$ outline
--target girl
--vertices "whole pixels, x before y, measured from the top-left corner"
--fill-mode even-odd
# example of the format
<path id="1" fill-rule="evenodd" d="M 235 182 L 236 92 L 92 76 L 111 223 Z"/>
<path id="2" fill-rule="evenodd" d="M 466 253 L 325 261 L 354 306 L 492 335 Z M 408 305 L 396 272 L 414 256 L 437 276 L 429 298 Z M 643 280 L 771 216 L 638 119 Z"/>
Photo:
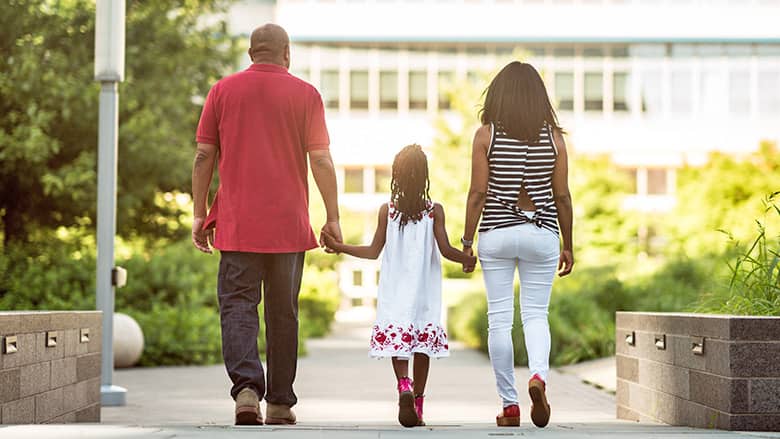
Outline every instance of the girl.
<path id="1" fill-rule="evenodd" d="M 519 272 L 521 287 L 521 315 L 531 376 L 527 389 L 532 400 L 531 419 L 538 427 L 546 427 L 550 417 L 550 407 L 546 398 L 546 381 L 549 368 L 550 336 L 547 314 L 553 278 L 557 267 L 560 276 L 568 275 L 574 262 L 572 248 L 572 204 L 567 181 L 567 153 L 561 129 L 541 78 L 531 64 L 512 62 L 500 71 L 490 84 L 481 113 L 482 126 L 476 132 L 473 145 L 471 186 L 469 192 L 464 234 L 461 239 L 465 251 L 471 254 L 472 240 L 481 216 L 478 252 L 488 297 L 488 348 L 503 409 L 497 420 L 498 426 L 517 426 L 521 420 L 514 374 L 513 344 L 511 335 L 514 307 L 513 287 L 515 271 Z"/>
<path id="2" fill-rule="evenodd" d="M 370 340 L 370 355 L 377 358 L 391 357 L 399 394 L 398 420 L 405 428 L 423 424 L 423 401 L 430 357 L 444 357 L 449 355 L 447 336 L 440 322 L 441 300 L 441 272 L 440 255 L 472 269 L 476 263 L 476 258 L 451 247 L 446 233 L 444 210 L 440 204 L 432 202 L 430 198 L 427 159 L 420 146 L 415 144 L 403 148 L 395 157 L 392 168 L 391 193 L 390 202 L 380 207 L 377 227 L 371 246 L 356 246 L 340 243 L 323 231 L 325 246 L 333 251 L 346 253 L 359 258 L 376 259 L 384 248 L 379 281 L 376 322 Z M 408 375 L 408 361 L 414 355 L 413 382 Z"/>

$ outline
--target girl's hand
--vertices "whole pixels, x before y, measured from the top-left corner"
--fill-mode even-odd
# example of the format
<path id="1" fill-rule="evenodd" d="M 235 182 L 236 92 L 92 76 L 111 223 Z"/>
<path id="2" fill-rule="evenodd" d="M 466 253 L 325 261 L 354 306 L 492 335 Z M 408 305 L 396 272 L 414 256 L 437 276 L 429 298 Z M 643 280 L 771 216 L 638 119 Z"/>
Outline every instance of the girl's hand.
<path id="1" fill-rule="evenodd" d="M 472 273 L 475 269 L 477 261 L 477 257 L 473 256 L 473 251 L 472 247 L 463 247 L 463 253 L 467 255 L 467 262 L 462 264 L 464 273 Z"/>

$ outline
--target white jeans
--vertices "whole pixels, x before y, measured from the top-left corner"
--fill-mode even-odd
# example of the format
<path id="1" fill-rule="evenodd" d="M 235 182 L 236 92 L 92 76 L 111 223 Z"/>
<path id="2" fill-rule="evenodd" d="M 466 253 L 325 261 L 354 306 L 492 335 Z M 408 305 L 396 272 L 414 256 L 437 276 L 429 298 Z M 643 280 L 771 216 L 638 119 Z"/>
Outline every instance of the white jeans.
<path id="1" fill-rule="evenodd" d="M 515 384 L 513 343 L 511 334 L 514 315 L 514 280 L 516 268 L 520 277 L 521 315 L 531 377 L 538 373 L 546 383 L 549 368 L 550 338 L 548 319 L 548 308 L 553 279 L 556 271 L 560 252 L 559 238 L 549 230 L 528 223 L 520 225 L 479 233 L 478 254 L 482 269 L 487 292 L 489 333 L 488 338 L 489 354 L 496 378 L 497 390 L 505 406 L 518 403 L 518 394 Z"/>

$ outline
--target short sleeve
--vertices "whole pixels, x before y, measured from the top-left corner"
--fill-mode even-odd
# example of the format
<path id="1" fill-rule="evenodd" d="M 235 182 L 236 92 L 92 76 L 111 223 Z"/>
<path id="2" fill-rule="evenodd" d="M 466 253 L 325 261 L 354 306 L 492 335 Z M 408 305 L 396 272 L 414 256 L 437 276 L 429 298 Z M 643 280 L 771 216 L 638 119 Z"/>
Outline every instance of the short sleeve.
<path id="1" fill-rule="evenodd" d="M 309 104 L 307 110 L 307 116 L 304 141 L 306 151 L 329 149 L 329 137 L 326 124 L 323 102 L 320 95 L 316 90 L 312 90 L 312 94 L 309 100 Z"/>
<path id="2" fill-rule="evenodd" d="M 199 143 L 219 145 L 219 125 L 217 115 L 216 106 L 217 84 L 210 89 L 204 104 L 196 133 L 196 141 Z"/>

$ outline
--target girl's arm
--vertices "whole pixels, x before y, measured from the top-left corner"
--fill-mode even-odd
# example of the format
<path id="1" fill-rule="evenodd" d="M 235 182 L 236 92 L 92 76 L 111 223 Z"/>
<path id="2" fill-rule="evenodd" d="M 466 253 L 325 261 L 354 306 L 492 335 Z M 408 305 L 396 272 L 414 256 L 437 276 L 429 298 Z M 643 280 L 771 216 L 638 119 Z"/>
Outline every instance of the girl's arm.
<path id="1" fill-rule="evenodd" d="M 386 236 L 386 231 L 388 220 L 388 208 L 387 204 L 383 204 L 379 210 L 377 228 L 371 244 L 367 246 L 358 246 L 345 244 L 337 241 L 335 238 L 323 231 L 323 234 L 326 247 L 334 250 L 340 253 L 345 253 L 356 257 L 368 259 L 377 259 L 385 244 Z"/>
<path id="2" fill-rule="evenodd" d="M 488 150 L 491 140 L 491 129 L 489 125 L 483 125 L 476 132 L 473 141 L 471 175 L 470 187 L 467 200 L 465 224 L 463 236 L 463 239 L 467 241 L 473 241 L 481 214 L 485 204 L 489 177 Z"/>
<path id="3" fill-rule="evenodd" d="M 439 249 L 443 257 L 454 262 L 460 263 L 465 266 L 472 267 L 476 265 L 476 258 L 455 248 L 450 245 L 445 226 L 445 216 L 443 208 L 440 204 L 436 203 L 434 205 L 434 235 Z"/>
<path id="4" fill-rule="evenodd" d="M 565 142 L 562 133 L 558 130 L 553 131 L 553 139 L 558 151 L 552 178 L 552 185 L 555 205 L 558 213 L 558 220 L 561 231 L 563 246 L 559 260 L 559 276 L 564 276 L 570 273 L 574 264 L 572 234 L 573 213 L 572 212 L 572 202 L 568 184 L 568 162 Z"/>

